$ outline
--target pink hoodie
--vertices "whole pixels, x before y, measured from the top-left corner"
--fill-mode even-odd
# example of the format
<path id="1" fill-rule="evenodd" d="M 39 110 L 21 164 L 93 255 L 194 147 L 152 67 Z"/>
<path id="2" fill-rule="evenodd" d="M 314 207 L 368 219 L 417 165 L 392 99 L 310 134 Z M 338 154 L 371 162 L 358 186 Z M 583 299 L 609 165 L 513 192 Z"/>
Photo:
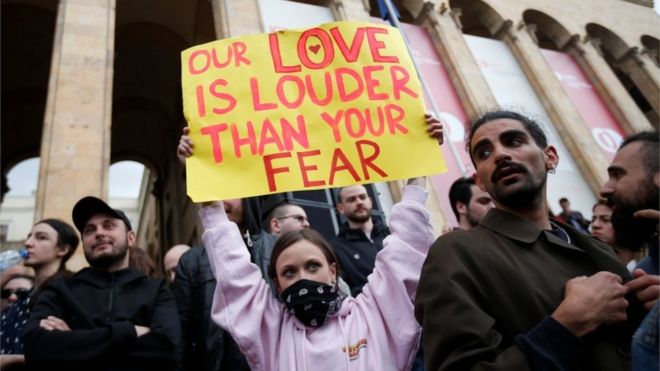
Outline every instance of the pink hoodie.
<path id="1" fill-rule="evenodd" d="M 283 304 L 275 298 L 257 266 L 253 264 L 236 225 L 229 221 L 221 206 L 203 208 L 200 213 L 205 230 L 203 238 L 217 283 L 211 316 L 213 320 L 232 335 L 254 371 L 329 370 L 410 370 L 419 343 L 420 327 L 413 316 L 414 298 L 422 265 L 434 238 L 428 214 L 423 205 L 427 194 L 421 187 L 407 186 L 404 190 L 402 201 L 393 206 L 389 223 L 392 234 L 385 239 L 383 249 L 377 256 L 374 270 L 359 297 L 345 299 L 338 313 L 331 317 L 319 328 L 306 327 L 287 311 Z"/>

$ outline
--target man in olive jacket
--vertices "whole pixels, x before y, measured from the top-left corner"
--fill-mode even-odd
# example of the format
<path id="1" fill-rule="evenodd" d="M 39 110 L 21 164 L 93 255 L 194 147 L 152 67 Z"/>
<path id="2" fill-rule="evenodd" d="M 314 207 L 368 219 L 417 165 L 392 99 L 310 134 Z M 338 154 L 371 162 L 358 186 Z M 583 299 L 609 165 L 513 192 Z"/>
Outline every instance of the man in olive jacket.
<path id="1" fill-rule="evenodd" d="M 522 115 L 506 111 L 495 111 L 487 114 L 474 123 L 468 140 L 469 152 L 477 172 L 475 177 L 478 185 L 491 194 L 496 205 L 471 231 L 457 231 L 441 236 L 432 247 L 423 268 L 416 298 L 416 317 L 423 327 L 426 370 L 627 370 L 629 366 L 629 346 L 632 333 L 645 313 L 640 301 L 652 301 L 658 298 L 659 277 L 646 275 L 633 280 L 610 247 L 565 225 L 549 221 L 546 194 L 547 173 L 554 173 L 559 159 L 555 148 L 547 144 L 547 139 L 537 124 Z"/>

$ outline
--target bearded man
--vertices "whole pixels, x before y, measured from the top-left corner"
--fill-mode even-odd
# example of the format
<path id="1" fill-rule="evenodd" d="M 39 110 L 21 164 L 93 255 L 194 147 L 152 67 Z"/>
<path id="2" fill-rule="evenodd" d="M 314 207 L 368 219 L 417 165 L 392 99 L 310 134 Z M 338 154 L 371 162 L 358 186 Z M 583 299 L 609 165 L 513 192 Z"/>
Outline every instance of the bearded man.
<path id="1" fill-rule="evenodd" d="M 601 195 L 612 209 L 611 221 L 615 231 L 617 244 L 628 247 L 634 251 L 639 251 L 644 248 L 648 248 L 648 256 L 641 261 L 637 267 L 649 274 L 659 275 L 658 238 L 658 217 L 645 217 L 645 215 L 653 215 L 658 213 L 660 201 L 659 191 L 660 181 L 660 161 L 658 132 L 642 132 L 629 137 L 622 143 L 608 168 L 609 180 L 601 189 Z"/>
<path id="2" fill-rule="evenodd" d="M 148 278 L 138 270 L 129 267 L 129 247 L 134 246 L 136 236 L 125 213 L 121 210 L 113 209 L 100 199 L 93 197 L 86 197 L 77 202 L 73 209 L 73 222 L 81 234 L 85 257 L 90 266 L 71 276 L 55 280 L 45 287 L 31 313 L 24 336 L 26 365 L 31 369 L 100 370 L 172 370 L 175 366 L 176 351 L 180 337 L 180 323 L 175 302 L 164 280 Z"/>
<path id="3" fill-rule="evenodd" d="M 340 188 L 337 194 L 337 211 L 347 219 L 341 226 L 338 235 L 330 242 L 339 261 L 344 279 L 350 288 L 353 298 L 361 293 L 363 287 L 374 268 L 376 254 L 383 248 L 382 241 L 391 233 L 387 226 L 378 220 L 372 219 L 372 201 L 363 185 L 354 185 Z"/>

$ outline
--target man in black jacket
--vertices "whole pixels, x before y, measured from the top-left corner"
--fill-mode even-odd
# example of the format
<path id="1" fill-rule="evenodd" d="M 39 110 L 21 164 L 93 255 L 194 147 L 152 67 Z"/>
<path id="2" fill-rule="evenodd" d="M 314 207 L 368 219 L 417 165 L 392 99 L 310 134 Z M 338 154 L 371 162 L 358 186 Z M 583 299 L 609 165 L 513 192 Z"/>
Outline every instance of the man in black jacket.
<path id="1" fill-rule="evenodd" d="M 379 221 L 372 218 L 372 201 L 363 185 L 354 185 L 341 188 L 338 193 L 337 200 L 337 209 L 340 214 L 344 215 L 347 220 L 343 223 L 337 236 L 331 242 L 332 246 L 340 264 L 344 279 L 350 288 L 352 296 L 356 296 L 362 291 L 362 287 L 366 284 L 368 276 L 374 269 L 376 255 L 383 247 L 382 242 L 390 233 L 388 227 Z"/>
<path id="2" fill-rule="evenodd" d="M 122 211 L 110 208 L 106 203 L 96 197 L 84 197 L 73 207 L 73 222 L 81 233 L 85 256 L 91 267 L 84 269 L 72 276 L 56 280 L 45 287 L 33 309 L 24 334 L 26 366 L 35 369 L 101 370 L 174 370 L 176 349 L 180 338 L 180 324 L 174 299 L 163 280 L 148 278 L 138 271 L 129 267 L 128 249 L 134 244 L 136 238 L 130 222 Z"/>
<path id="3" fill-rule="evenodd" d="M 211 319 L 210 314 L 216 283 L 206 251 L 203 247 L 194 247 L 182 256 L 176 269 L 176 278 L 173 285 L 173 292 L 176 299 L 182 326 L 182 345 L 179 356 L 179 370 L 211 371 L 226 370 L 238 371 L 249 370 L 247 362 L 230 335 L 217 326 Z M 276 238 L 263 231 L 259 220 L 260 210 L 255 199 L 236 199 L 224 201 L 225 208 L 228 212 L 229 219 L 238 225 L 253 260 L 257 265 L 267 267 L 267 263 L 263 262 L 265 255 L 269 257 Z"/>

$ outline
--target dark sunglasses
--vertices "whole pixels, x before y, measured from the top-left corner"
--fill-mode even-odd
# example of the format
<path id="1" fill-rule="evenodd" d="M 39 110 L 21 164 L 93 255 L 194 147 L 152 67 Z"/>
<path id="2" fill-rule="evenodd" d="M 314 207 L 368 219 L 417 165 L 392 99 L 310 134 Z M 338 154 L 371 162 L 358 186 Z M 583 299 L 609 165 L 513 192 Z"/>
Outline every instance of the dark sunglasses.
<path id="1" fill-rule="evenodd" d="M 30 292 L 30 289 L 23 288 L 19 288 L 15 290 L 9 289 L 4 289 L 0 290 L 0 299 L 5 299 L 9 298 L 12 294 L 16 294 L 18 297 L 22 297 L 26 295 Z"/>

